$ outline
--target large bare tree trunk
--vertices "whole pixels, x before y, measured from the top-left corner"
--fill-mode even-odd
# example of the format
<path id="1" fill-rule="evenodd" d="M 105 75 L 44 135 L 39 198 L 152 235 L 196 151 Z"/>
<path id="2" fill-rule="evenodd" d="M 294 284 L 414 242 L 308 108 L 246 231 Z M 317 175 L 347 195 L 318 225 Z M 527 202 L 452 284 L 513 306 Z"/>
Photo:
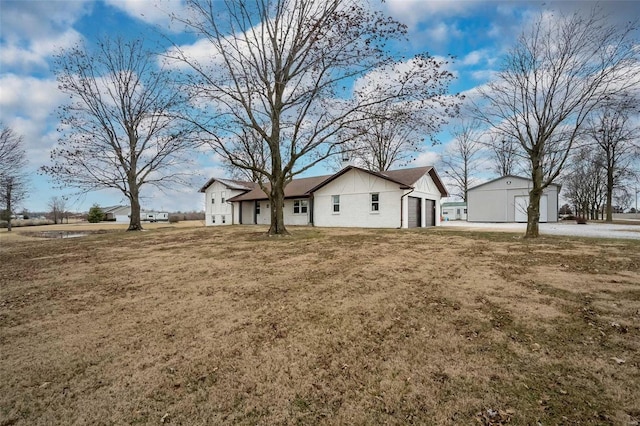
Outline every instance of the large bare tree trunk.
<path id="1" fill-rule="evenodd" d="M 130 223 L 127 231 L 138 231 L 143 230 L 141 223 L 140 217 L 140 213 L 139 190 L 134 182 L 132 185 L 130 182 L 130 198 L 129 196 L 131 210 L 130 217 Z"/>
<path id="2" fill-rule="evenodd" d="M 284 220 L 284 188 L 280 185 L 272 185 L 271 198 L 270 200 L 271 204 L 271 225 L 267 235 L 273 236 L 276 235 L 289 235 L 289 233 L 285 227 Z"/>
<path id="3" fill-rule="evenodd" d="M 530 191 L 529 195 L 530 199 L 527 211 L 528 218 L 526 231 L 525 238 L 537 238 L 539 234 L 540 202 L 542 190 L 538 190 L 534 188 Z"/>
<path id="4" fill-rule="evenodd" d="M 6 201 L 7 223 L 7 231 L 10 232 L 12 231 L 12 195 L 11 186 L 12 186 L 11 182 L 7 182 L 6 193 Z"/>
<path id="5" fill-rule="evenodd" d="M 607 182 L 606 205 L 606 217 L 605 222 L 613 222 L 612 212 L 613 213 L 612 203 L 614 184 L 614 169 L 611 167 L 607 167 Z"/>
<path id="6" fill-rule="evenodd" d="M 270 199 L 271 205 L 271 223 L 268 235 L 272 236 L 277 235 L 289 235 L 284 223 L 284 199 L 285 177 L 282 171 L 278 155 L 272 155 L 273 171 L 273 180 L 271 183 Z"/>
<path id="7" fill-rule="evenodd" d="M 540 201 L 543 191 L 543 175 L 539 157 L 532 156 L 533 169 L 532 173 L 533 187 L 529 193 L 529 204 L 527 210 L 527 227 L 525 235 L 525 238 L 537 238 L 539 235 Z"/>

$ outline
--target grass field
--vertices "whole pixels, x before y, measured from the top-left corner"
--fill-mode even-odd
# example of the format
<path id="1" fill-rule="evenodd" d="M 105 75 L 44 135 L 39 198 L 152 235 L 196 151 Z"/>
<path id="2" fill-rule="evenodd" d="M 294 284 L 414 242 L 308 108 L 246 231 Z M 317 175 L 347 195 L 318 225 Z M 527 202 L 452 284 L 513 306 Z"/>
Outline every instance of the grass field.
<path id="1" fill-rule="evenodd" d="M 640 422 L 640 241 L 549 238 L 529 241 L 510 233 L 478 233 L 440 229 L 418 230 L 365 230 L 294 228 L 291 238 L 268 238 L 261 227 L 190 228 L 162 227 L 139 233 L 114 232 L 71 239 L 43 239 L 15 236 L 0 240 L 0 425 L 101 424 L 516 424 L 595 424 L 636 425 Z"/>

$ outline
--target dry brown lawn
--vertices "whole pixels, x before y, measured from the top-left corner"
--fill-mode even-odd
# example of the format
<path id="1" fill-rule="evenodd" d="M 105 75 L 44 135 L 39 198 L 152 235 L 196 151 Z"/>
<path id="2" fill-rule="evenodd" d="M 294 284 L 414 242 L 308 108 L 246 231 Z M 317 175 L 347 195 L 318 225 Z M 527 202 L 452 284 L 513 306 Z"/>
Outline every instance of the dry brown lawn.
<path id="1" fill-rule="evenodd" d="M 291 238 L 267 238 L 260 227 L 190 228 L 164 227 L 140 233 L 113 232 L 72 239 L 3 238 L 0 248 L 0 424 L 33 425 L 66 424 L 520 424 L 598 424 L 637 425 L 640 418 L 640 242 L 546 237 L 533 242 L 508 233 L 479 233 L 434 229 L 413 231 L 297 228 Z"/>

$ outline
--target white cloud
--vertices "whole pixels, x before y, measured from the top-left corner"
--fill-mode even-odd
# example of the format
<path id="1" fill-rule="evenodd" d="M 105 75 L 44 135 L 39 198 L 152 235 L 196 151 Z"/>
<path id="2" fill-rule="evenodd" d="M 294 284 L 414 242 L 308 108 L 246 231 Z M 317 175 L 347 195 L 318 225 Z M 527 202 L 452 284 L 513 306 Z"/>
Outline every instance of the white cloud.
<path id="1" fill-rule="evenodd" d="M 47 59 L 61 48 L 68 47 L 82 39 L 81 35 L 71 27 L 79 19 L 91 10 L 91 3 L 84 1 L 58 1 L 54 2 L 34 1 L 4 1 L 0 15 L 0 26 L 2 30 L 2 67 L 4 71 L 39 69 L 47 67 Z"/>
<path id="2" fill-rule="evenodd" d="M 494 79 L 497 73 L 497 71 L 496 70 L 488 69 L 482 69 L 484 70 L 480 70 L 472 71 L 470 74 L 473 79 L 477 81 L 486 81 Z"/>
<path id="3" fill-rule="evenodd" d="M 481 3 L 477 1 L 443 1 L 421 0 L 387 0 L 385 3 L 387 12 L 396 19 L 412 27 L 416 25 L 425 18 L 432 18 L 435 16 L 458 16 L 466 14 L 473 7 Z"/>
<path id="4" fill-rule="evenodd" d="M 28 148 L 51 148 L 47 141 L 42 139 L 41 135 L 45 133 L 48 126 L 47 122 L 55 113 L 56 108 L 63 103 L 66 98 L 57 88 L 57 82 L 53 79 L 40 79 L 28 76 L 24 77 L 13 74 L 7 74 L 0 77 L 0 85 L 3 89 L 0 93 L 0 118 L 6 125 L 11 127 L 19 133 L 25 135 L 25 140 Z"/>
<path id="5" fill-rule="evenodd" d="M 412 167 L 433 166 L 437 164 L 441 156 L 437 153 L 432 151 L 427 151 L 419 154 L 416 158 L 411 164 Z"/>
<path id="6" fill-rule="evenodd" d="M 439 43 L 443 43 L 449 41 L 453 38 L 459 38 L 463 36 L 463 32 L 459 30 L 455 24 L 450 25 L 444 22 L 441 22 L 434 26 L 433 26 L 426 30 L 426 33 L 430 40 L 431 41 Z"/>
<path id="7" fill-rule="evenodd" d="M 186 58 L 191 63 L 195 63 L 200 66 L 207 67 L 216 64 L 223 64 L 223 59 L 212 46 L 212 43 L 207 39 L 201 39 L 191 44 L 169 48 L 165 54 L 166 58 L 161 58 L 169 68 L 187 70 L 191 68 L 188 64 L 181 60 L 172 58 Z"/>
<path id="8" fill-rule="evenodd" d="M 158 0 L 105 0 L 105 3 L 124 12 L 133 18 L 151 25 L 156 25 L 173 32 L 179 32 L 183 30 L 183 25 L 171 20 L 172 15 L 184 17 L 187 11 L 183 0 L 164 1 Z"/>
<path id="9" fill-rule="evenodd" d="M 469 53 L 461 60 L 461 64 L 464 65 L 476 65 L 482 61 L 486 58 L 487 54 L 486 50 L 482 49 L 480 50 L 476 50 Z"/>
<path id="10" fill-rule="evenodd" d="M 42 68 L 44 69 L 48 67 L 48 58 L 57 53 L 62 49 L 70 47 L 78 43 L 82 40 L 82 36 L 74 30 L 70 29 L 63 33 L 46 38 L 38 39 L 32 39 L 25 48 L 21 43 L 9 43 L 2 46 L 2 65 L 11 69 L 27 70 L 36 68 Z"/>

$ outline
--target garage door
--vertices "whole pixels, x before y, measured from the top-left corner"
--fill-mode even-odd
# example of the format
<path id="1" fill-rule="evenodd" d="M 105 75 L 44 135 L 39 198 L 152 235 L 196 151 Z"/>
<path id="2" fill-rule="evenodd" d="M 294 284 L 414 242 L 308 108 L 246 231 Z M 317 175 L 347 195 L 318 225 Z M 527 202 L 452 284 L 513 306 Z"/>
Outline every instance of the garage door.
<path id="1" fill-rule="evenodd" d="M 428 227 L 431 226 L 435 226 L 435 201 L 433 200 L 426 199 L 425 202 L 425 217 L 426 225 L 424 225 Z"/>
<path id="2" fill-rule="evenodd" d="M 516 196 L 514 205 L 515 207 L 515 222 L 522 222 L 526 223 L 528 218 L 527 210 L 529 203 L 529 196 Z M 540 200 L 540 217 L 539 222 L 547 222 L 548 218 L 547 211 L 548 211 L 547 202 L 547 195 L 543 195 Z"/>
<path id="3" fill-rule="evenodd" d="M 414 197 L 408 197 L 408 228 L 420 227 L 421 225 L 420 221 L 421 217 L 421 199 Z"/>

